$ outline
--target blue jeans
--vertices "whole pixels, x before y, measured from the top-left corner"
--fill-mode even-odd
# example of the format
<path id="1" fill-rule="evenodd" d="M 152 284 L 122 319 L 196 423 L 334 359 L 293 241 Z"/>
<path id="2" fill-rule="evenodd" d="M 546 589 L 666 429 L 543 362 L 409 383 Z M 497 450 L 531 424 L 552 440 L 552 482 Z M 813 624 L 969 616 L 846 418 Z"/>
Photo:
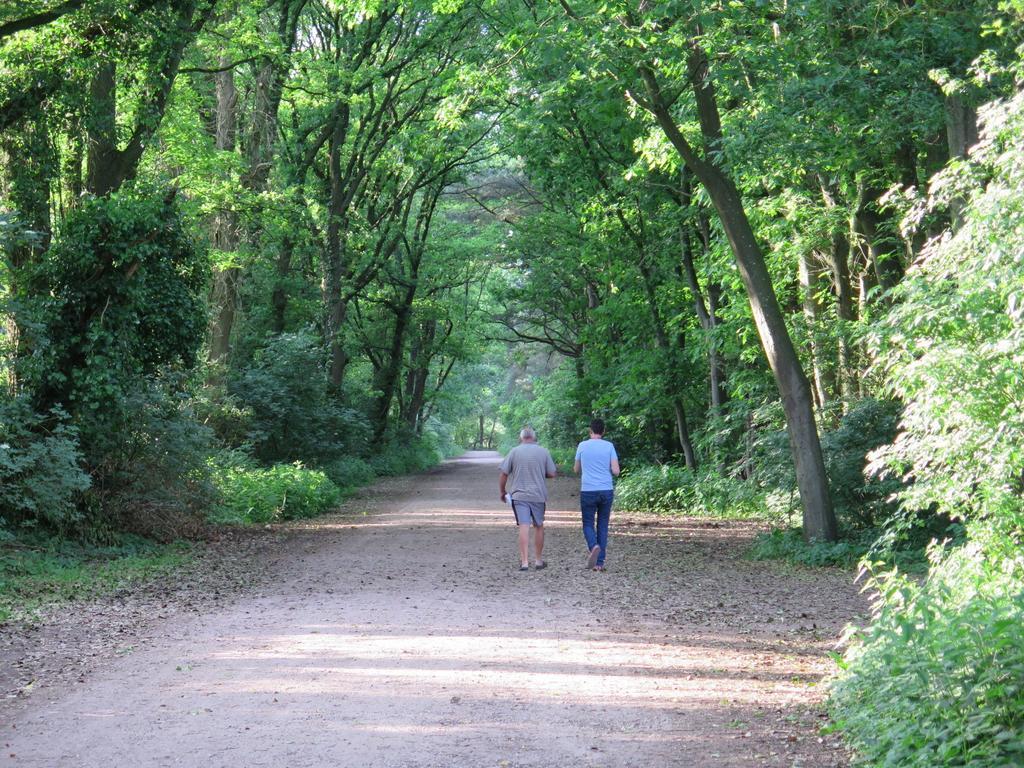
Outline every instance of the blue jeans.
<path id="1" fill-rule="evenodd" d="M 595 545 L 600 545 L 600 553 L 596 565 L 604 565 L 608 539 L 608 534 L 613 495 L 613 491 L 609 489 L 597 491 L 581 491 L 580 498 L 583 531 L 588 550 L 592 550 Z"/>

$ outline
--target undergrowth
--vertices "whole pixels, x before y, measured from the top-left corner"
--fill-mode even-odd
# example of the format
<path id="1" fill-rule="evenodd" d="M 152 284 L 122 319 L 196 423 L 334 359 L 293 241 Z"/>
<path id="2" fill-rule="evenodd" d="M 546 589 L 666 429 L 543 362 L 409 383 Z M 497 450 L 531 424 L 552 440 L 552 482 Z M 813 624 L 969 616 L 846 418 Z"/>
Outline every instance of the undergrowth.
<path id="1" fill-rule="evenodd" d="M 342 497 L 342 491 L 322 471 L 306 468 L 299 463 L 278 465 L 268 468 L 256 468 L 245 466 L 217 467 L 212 476 L 221 497 L 210 515 L 212 521 L 218 523 L 262 523 L 309 518 L 325 513 L 337 505 Z"/>
<path id="2" fill-rule="evenodd" d="M 878 529 L 866 529 L 848 534 L 838 542 L 804 541 L 801 528 L 783 528 L 761 533 L 756 536 L 747 556 L 755 560 L 778 560 L 809 567 L 829 567 L 856 568 L 866 557 L 876 562 L 897 566 L 906 573 L 921 574 L 927 569 L 927 560 L 924 546 L 909 542 L 901 542 L 897 548 L 881 548 L 878 543 L 883 540 Z"/>
<path id="3" fill-rule="evenodd" d="M 870 585 L 877 593 L 874 622 L 853 636 L 853 643 L 841 664 L 842 672 L 832 687 L 831 714 L 865 765 L 922 768 L 962 766 L 989 768 L 1024 764 L 1024 565 L 1019 552 L 994 553 L 973 542 L 952 552 L 936 549 L 931 572 L 925 581 L 909 578 L 895 571 L 877 572 Z"/>
<path id="4" fill-rule="evenodd" d="M 44 606 L 51 603 L 95 597 L 172 572 L 186 565 L 191 559 L 190 545 L 183 542 L 161 544 L 137 537 L 124 536 L 116 544 L 99 546 L 37 536 L 12 537 L 0 543 L 0 622 L 11 620 L 29 620 Z"/>
<path id="5" fill-rule="evenodd" d="M 644 466 L 624 472 L 616 488 L 616 507 L 625 510 L 704 517 L 735 519 L 759 519 L 782 521 L 791 513 L 793 500 L 788 493 L 779 494 L 767 493 L 752 483 L 731 477 L 724 477 L 714 470 L 694 472 L 686 468 L 669 465 Z"/>

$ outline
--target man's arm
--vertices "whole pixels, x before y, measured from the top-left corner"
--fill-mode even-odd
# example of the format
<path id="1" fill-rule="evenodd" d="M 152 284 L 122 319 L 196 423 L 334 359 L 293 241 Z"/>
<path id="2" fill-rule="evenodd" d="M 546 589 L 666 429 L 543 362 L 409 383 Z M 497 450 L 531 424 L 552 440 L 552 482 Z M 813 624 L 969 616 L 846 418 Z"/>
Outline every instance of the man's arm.
<path id="1" fill-rule="evenodd" d="M 500 500 L 504 503 L 506 494 L 506 485 L 508 477 L 508 474 L 502 471 L 499 475 L 499 496 Z"/>
<path id="2" fill-rule="evenodd" d="M 620 472 L 620 467 L 617 458 L 612 458 L 610 461 L 610 470 L 613 476 L 619 477 Z"/>
<path id="3" fill-rule="evenodd" d="M 573 470 L 576 475 L 580 474 L 581 468 L 581 461 L 577 458 L 574 463 L 574 467 Z"/>

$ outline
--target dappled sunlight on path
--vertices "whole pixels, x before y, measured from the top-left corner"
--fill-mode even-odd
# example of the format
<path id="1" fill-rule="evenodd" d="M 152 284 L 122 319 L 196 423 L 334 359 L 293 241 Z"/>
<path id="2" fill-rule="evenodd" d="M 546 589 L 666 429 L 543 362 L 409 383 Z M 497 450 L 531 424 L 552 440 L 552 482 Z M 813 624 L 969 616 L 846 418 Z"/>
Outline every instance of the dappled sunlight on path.
<path id="1" fill-rule="evenodd" d="M 548 518 L 547 570 L 519 573 L 511 515 L 497 499 L 496 454 L 475 453 L 422 476 L 391 481 L 352 501 L 338 515 L 299 526 L 270 586 L 222 611 L 173 628 L 149 648 L 127 656 L 77 690 L 26 711 L 12 731 L 5 765 L 44 766 L 457 766 L 653 766 L 838 765 L 843 756 L 830 745 L 819 745 L 807 703 L 815 701 L 827 645 L 838 631 L 841 607 L 805 633 L 783 601 L 766 607 L 765 595 L 788 594 L 805 615 L 819 603 L 816 590 L 840 588 L 849 575 L 810 579 L 786 574 L 764 593 L 736 594 L 737 585 L 765 581 L 769 567 L 742 561 L 735 542 L 750 536 L 743 526 L 713 529 L 697 520 L 615 520 L 607 574 L 585 571 L 572 480 L 556 480 Z"/>

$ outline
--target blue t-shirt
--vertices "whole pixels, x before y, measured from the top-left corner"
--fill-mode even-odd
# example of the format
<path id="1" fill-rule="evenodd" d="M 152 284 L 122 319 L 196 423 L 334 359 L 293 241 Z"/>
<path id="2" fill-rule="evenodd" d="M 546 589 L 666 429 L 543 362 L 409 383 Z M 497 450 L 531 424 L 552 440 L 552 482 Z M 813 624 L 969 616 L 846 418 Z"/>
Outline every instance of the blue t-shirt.
<path id="1" fill-rule="evenodd" d="M 611 442 L 603 439 L 588 439 L 579 443 L 575 457 L 581 464 L 581 491 L 613 490 L 613 478 L 611 473 L 610 462 L 618 459 L 614 446 Z"/>

